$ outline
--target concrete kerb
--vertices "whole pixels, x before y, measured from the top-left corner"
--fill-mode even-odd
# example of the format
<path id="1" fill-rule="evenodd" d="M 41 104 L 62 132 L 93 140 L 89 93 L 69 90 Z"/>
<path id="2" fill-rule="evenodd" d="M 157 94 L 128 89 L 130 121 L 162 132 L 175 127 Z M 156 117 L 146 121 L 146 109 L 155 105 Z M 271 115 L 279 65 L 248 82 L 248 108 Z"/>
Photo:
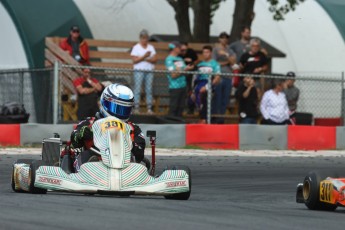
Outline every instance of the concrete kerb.
<path id="1" fill-rule="evenodd" d="M 342 127 L 337 127 L 336 130 L 336 149 L 340 150 L 344 150 L 345 148 L 345 127 L 341 126 Z"/>
<path id="2" fill-rule="evenodd" d="M 180 124 L 171 124 L 173 125 L 165 124 L 167 125 L 161 124 L 141 124 L 140 127 L 141 128 L 146 140 L 146 145 L 149 146 L 149 139 L 146 135 L 147 130 L 155 130 L 157 133 L 157 140 L 156 145 L 159 147 L 167 147 L 178 148 L 185 147 L 186 143 L 186 129 L 184 124 L 178 125 Z"/>
<path id="3" fill-rule="evenodd" d="M 247 125 L 241 124 L 239 127 L 239 149 L 244 150 L 282 150 L 287 149 L 287 126 L 278 126 L 256 125 Z"/>
<path id="4" fill-rule="evenodd" d="M 55 133 L 59 133 L 62 140 L 69 140 L 71 133 L 73 130 L 73 124 L 60 124 L 56 125 L 48 124 L 21 124 L 21 134 L 20 132 L 21 145 L 28 144 L 37 143 L 41 143 L 43 139 L 53 137 Z M 176 148 L 185 146 L 185 125 L 171 125 L 143 124 L 139 126 L 142 130 L 146 140 L 147 145 L 149 145 L 149 140 L 146 136 L 146 130 L 155 130 L 157 133 L 157 140 L 156 145 L 162 147 L 172 147 Z"/>
<path id="5" fill-rule="evenodd" d="M 73 130 L 73 124 L 60 124 L 56 125 L 50 124 L 21 124 L 21 131 L 20 135 L 21 145 L 28 144 L 37 143 L 41 143 L 43 139 L 51 137 L 55 136 L 54 135 L 54 133 L 58 133 L 60 136 L 62 140 L 69 140 L 71 133 Z"/>

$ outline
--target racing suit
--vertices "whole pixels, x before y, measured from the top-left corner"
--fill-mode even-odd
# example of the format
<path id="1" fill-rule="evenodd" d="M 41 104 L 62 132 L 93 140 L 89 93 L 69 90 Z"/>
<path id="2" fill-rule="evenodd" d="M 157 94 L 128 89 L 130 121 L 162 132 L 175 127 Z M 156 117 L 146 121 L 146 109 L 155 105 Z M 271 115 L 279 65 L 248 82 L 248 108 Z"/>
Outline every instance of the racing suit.
<path id="1" fill-rule="evenodd" d="M 92 126 L 95 121 L 102 118 L 100 113 L 97 113 L 95 117 L 89 117 L 84 120 L 80 121 L 76 127 L 72 132 L 71 137 L 71 148 L 80 148 L 84 147 L 84 151 L 80 153 L 75 162 L 74 163 L 74 167 L 76 171 L 79 171 L 80 166 L 84 163 L 88 162 L 92 156 L 98 156 L 89 148 L 94 147 L 93 138 Z M 132 148 L 131 152 L 134 157 L 136 162 L 138 163 L 142 161 L 144 157 L 144 153 L 146 142 L 145 144 L 145 139 L 140 128 L 136 124 L 129 122 L 125 122 L 130 125 L 132 129 L 130 134 L 132 141 Z"/>

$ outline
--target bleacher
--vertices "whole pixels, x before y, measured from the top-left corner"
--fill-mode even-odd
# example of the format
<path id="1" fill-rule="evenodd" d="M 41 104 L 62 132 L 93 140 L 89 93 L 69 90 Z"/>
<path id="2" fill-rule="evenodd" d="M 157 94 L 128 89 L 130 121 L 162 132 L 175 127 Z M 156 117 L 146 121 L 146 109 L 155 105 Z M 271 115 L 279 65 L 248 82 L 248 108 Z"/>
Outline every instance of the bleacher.
<path id="1" fill-rule="evenodd" d="M 96 67 L 129 69 L 133 68 L 132 60 L 130 54 L 130 49 L 138 42 L 126 41 L 118 41 L 104 40 L 86 39 L 89 46 L 89 51 L 91 66 Z M 58 37 L 47 37 L 45 40 L 45 65 L 49 67 L 53 66 L 54 62 L 57 61 L 61 63 L 78 66 L 80 64 L 76 61 L 66 52 L 59 47 L 59 43 L 64 38 Z M 154 101 L 153 110 L 156 115 L 165 115 L 168 111 L 168 82 L 165 74 L 155 74 L 153 86 L 153 93 Z M 76 94 L 72 81 L 81 74 L 80 69 L 74 68 L 62 68 L 61 71 L 62 94 L 67 95 Z M 164 61 L 169 53 L 168 46 L 168 42 L 152 42 L 156 50 L 158 60 L 155 69 L 158 70 L 165 70 Z M 71 101 L 62 100 L 62 107 L 65 121 L 71 120 L 75 120 L 76 107 L 72 105 Z M 225 116 L 227 123 L 237 123 L 238 118 L 236 109 L 232 107 Z M 190 43 L 189 46 L 195 50 L 200 58 L 202 47 L 206 44 L 198 43 Z M 185 114 L 184 117 L 188 122 L 194 122 L 198 120 L 198 114 Z M 145 108 L 145 96 L 143 91 L 142 98 L 141 108 Z"/>

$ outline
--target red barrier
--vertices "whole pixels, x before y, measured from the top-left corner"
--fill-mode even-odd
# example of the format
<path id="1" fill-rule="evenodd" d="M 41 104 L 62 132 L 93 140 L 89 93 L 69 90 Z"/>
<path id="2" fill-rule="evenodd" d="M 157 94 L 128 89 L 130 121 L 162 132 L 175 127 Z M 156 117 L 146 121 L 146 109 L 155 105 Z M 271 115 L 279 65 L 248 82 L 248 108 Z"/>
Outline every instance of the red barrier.
<path id="1" fill-rule="evenodd" d="M 227 149 L 239 149 L 239 125 L 215 125 L 195 124 L 191 124 L 186 126 L 186 145 L 197 146 L 204 148 Z"/>
<path id="2" fill-rule="evenodd" d="M 336 127 L 329 127 L 307 126 L 288 126 L 288 149 L 309 150 L 335 149 L 336 149 Z"/>
<path id="3" fill-rule="evenodd" d="M 314 125 L 317 126 L 341 126 L 343 125 L 342 118 L 314 118 Z"/>
<path id="4" fill-rule="evenodd" d="M 20 124 L 2 124 L 4 125 L 0 125 L 0 145 L 6 146 L 7 145 L 20 145 Z"/>

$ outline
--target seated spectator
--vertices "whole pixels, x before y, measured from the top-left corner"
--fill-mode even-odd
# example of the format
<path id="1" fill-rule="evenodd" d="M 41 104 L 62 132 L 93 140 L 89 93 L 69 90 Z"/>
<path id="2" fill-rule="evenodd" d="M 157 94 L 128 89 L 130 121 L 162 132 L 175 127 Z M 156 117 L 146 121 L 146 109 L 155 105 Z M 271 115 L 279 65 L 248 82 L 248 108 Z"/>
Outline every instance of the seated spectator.
<path id="1" fill-rule="evenodd" d="M 243 73 L 260 75 L 266 72 L 268 68 L 268 60 L 265 54 L 261 51 L 260 52 L 261 47 L 260 43 L 261 43 L 259 39 L 251 39 L 250 44 L 250 51 L 246 52 L 241 56 L 240 61 L 240 66 L 242 70 Z M 254 78 L 256 82 L 256 86 L 258 90 L 259 99 L 260 97 L 261 99 L 261 94 L 263 83 L 259 82 L 259 78 L 257 77 L 255 78 Z"/>
<path id="2" fill-rule="evenodd" d="M 286 96 L 290 113 L 290 120 L 291 124 L 296 124 L 295 114 L 297 107 L 297 100 L 298 102 L 300 92 L 298 88 L 294 85 L 295 81 L 295 73 L 293 72 L 289 72 L 285 75 L 290 78 L 286 80 L 284 86 L 284 92 Z"/>
<path id="3" fill-rule="evenodd" d="M 236 55 L 230 48 L 228 44 L 229 35 L 225 32 L 222 32 L 219 36 L 219 43 L 216 44 L 213 50 L 212 58 L 218 62 L 221 68 L 221 73 L 232 73 L 232 67 L 236 62 Z M 232 85 L 232 78 L 229 76 L 222 76 L 220 84 L 217 85 L 215 89 L 215 113 L 223 116 L 226 112 L 227 106 L 230 100 L 230 97 Z M 224 118 L 217 118 L 215 123 L 224 123 Z"/>
<path id="4" fill-rule="evenodd" d="M 255 82 L 253 78 L 246 76 L 240 84 L 235 94 L 239 104 L 239 114 L 240 118 L 239 122 L 242 124 L 255 124 L 257 123 L 258 113 L 258 98 L 257 91 L 255 86 Z"/>
<path id="5" fill-rule="evenodd" d="M 194 67 L 192 64 L 186 65 L 184 61 L 179 55 L 181 51 L 181 45 L 177 42 L 171 42 L 169 45 L 170 54 L 165 60 L 165 65 L 168 71 L 174 71 L 167 75 L 169 82 L 169 92 L 170 96 L 169 111 L 169 116 L 181 117 L 184 109 L 185 104 L 186 92 L 186 79 L 185 75 L 178 72 L 179 71 L 188 71 L 193 69 Z"/>
<path id="6" fill-rule="evenodd" d="M 181 51 L 179 55 L 184 61 L 187 66 L 190 65 L 196 66 L 198 59 L 197 53 L 191 48 L 190 49 L 187 42 L 182 42 L 181 45 Z M 188 74 L 187 76 L 186 74 L 187 90 L 188 95 L 189 97 L 192 93 L 192 84 L 193 76 L 192 74 Z M 193 114 L 194 112 L 194 108 L 193 104 L 189 104 L 188 109 L 188 114 Z M 192 72 L 195 69 L 191 69 Z"/>
<path id="7" fill-rule="evenodd" d="M 250 28 L 245 26 L 245 27 L 242 28 L 241 33 L 241 39 L 230 44 L 230 49 L 231 49 L 235 52 L 236 56 L 236 62 L 239 63 L 242 55 L 250 50 L 250 46 L 249 44 L 251 36 L 251 30 Z"/>
<path id="8" fill-rule="evenodd" d="M 288 105 L 285 94 L 283 93 L 284 81 L 283 79 L 275 79 L 274 81 L 273 88 L 265 92 L 262 99 L 260 107 L 260 110 L 263 117 L 261 124 L 274 125 L 284 125 L 289 123 L 289 110 Z"/>
<path id="9" fill-rule="evenodd" d="M 219 74 L 221 72 L 219 63 L 212 58 L 212 47 L 207 45 L 203 47 L 202 52 L 203 60 L 197 64 L 197 70 L 201 73 L 197 75 L 193 85 L 195 85 L 193 94 L 192 99 L 196 104 L 199 111 L 201 120 L 200 123 L 206 123 L 207 113 L 207 84 L 211 73 Z M 214 91 L 215 87 L 220 81 L 220 75 L 212 75 L 211 80 L 212 87 L 212 91 Z M 214 103 L 210 103 L 212 104 L 212 111 L 214 111 Z"/>
<path id="10" fill-rule="evenodd" d="M 82 120 L 87 117 L 93 117 L 99 109 L 98 102 L 99 94 L 103 91 L 103 87 L 102 86 L 97 79 L 91 77 L 90 70 L 91 69 L 85 68 L 87 69 L 83 69 L 83 76 L 80 77 L 74 80 L 73 83 L 75 87 L 78 94 L 78 107 L 77 114 L 78 120 Z"/>
<path id="11" fill-rule="evenodd" d="M 139 113 L 140 97 L 141 89 L 143 81 L 145 81 L 146 104 L 147 108 L 147 114 L 153 114 L 152 107 L 152 93 L 153 73 L 149 71 L 154 70 L 154 65 L 157 60 L 155 48 L 150 44 L 148 43 L 149 39 L 149 35 L 147 30 L 142 30 L 139 35 L 140 40 L 132 49 L 131 54 L 134 66 L 134 100 L 135 104 L 134 113 Z"/>
<path id="12" fill-rule="evenodd" d="M 77 61 L 82 65 L 90 65 L 89 50 L 87 42 L 84 40 L 80 34 L 80 30 L 78 26 L 72 26 L 70 30 L 70 33 L 68 37 L 64 39 L 60 42 L 60 48 L 66 51 Z"/>

